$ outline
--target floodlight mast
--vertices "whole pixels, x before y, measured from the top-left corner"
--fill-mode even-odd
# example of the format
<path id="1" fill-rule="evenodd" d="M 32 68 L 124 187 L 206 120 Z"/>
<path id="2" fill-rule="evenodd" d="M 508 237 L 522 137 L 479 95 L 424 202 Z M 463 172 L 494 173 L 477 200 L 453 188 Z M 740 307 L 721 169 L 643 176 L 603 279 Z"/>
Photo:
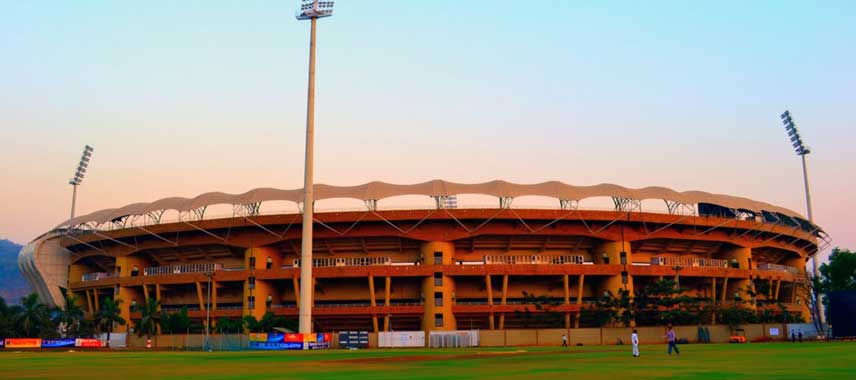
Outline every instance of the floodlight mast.
<path id="1" fill-rule="evenodd" d="M 304 192 L 300 270 L 299 307 L 299 333 L 312 333 L 312 313 L 314 285 L 312 270 L 313 236 L 314 186 L 314 118 L 315 78 L 316 35 L 317 18 L 332 16 L 334 1 L 303 0 L 296 14 L 298 20 L 311 20 L 310 39 L 310 51 L 308 75 L 305 163 Z"/>
<path id="2" fill-rule="evenodd" d="M 73 177 L 69 180 L 69 184 L 73 186 L 73 190 L 71 208 L 70 217 L 74 218 L 75 214 L 76 198 L 77 188 L 83 181 L 94 148 L 89 145 L 85 145 L 80 161 Z"/>
<path id="3" fill-rule="evenodd" d="M 790 139 L 795 152 L 801 159 L 807 210 L 807 216 L 810 222 L 814 224 L 811 199 L 806 160 L 806 156 L 811 152 L 810 148 L 803 143 L 797 127 L 788 109 L 779 116 L 782 122 Z M 825 325 L 825 313 L 818 289 L 814 289 L 814 302 L 821 328 Z M 818 257 L 819 251 L 812 256 L 812 270 L 815 277 L 819 277 L 819 262 Z"/>

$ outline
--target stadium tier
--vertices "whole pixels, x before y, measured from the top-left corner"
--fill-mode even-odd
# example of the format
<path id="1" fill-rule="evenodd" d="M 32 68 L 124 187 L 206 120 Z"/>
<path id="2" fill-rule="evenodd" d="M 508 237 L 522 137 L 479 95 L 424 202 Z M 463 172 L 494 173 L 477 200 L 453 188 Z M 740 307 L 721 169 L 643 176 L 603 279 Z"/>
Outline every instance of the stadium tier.
<path id="1" fill-rule="evenodd" d="M 685 295 L 707 299 L 721 306 L 750 299 L 749 308 L 785 309 L 809 319 L 805 263 L 828 240 L 822 230 L 791 210 L 748 199 L 700 192 L 678 192 L 658 187 L 630 189 L 615 185 L 573 186 L 557 182 L 523 185 L 499 181 L 477 184 L 461 184 L 437 180 L 415 185 L 395 185 L 377 182 L 351 187 L 316 185 L 316 200 L 355 199 L 365 204 L 364 210 L 315 213 L 313 322 L 317 331 L 359 330 L 378 331 L 580 327 L 592 324 L 583 311 L 603 295 L 644 288 L 662 279 L 676 279 Z M 301 202 L 302 190 L 257 189 L 243 194 L 206 193 L 195 198 L 170 198 L 91 213 L 67 221 L 25 246 L 18 263 L 40 297 L 62 305 L 64 291 L 77 295 L 88 312 L 95 312 L 106 297 L 121 298 L 122 315 L 133 322 L 141 318 L 131 307 L 154 297 L 166 311 L 188 308 L 191 319 L 202 321 L 208 312 L 212 320 L 252 315 L 258 318 L 268 312 L 290 318 L 298 315 L 301 220 L 300 212 L 266 214 L 262 207 L 273 202 Z M 384 208 L 382 204 L 397 197 L 423 197 L 434 207 Z M 466 207 L 459 198 L 467 194 L 494 198 L 495 207 Z M 513 200 L 532 196 L 553 203 L 553 208 L 514 206 Z M 205 211 L 218 205 L 230 207 L 232 214 L 224 218 L 207 215 Z M 593 210 L 585 206 L 598 200 L 609 202 L 609 209 Z M 537 318 L 541 314 L 561 317 Z"/>

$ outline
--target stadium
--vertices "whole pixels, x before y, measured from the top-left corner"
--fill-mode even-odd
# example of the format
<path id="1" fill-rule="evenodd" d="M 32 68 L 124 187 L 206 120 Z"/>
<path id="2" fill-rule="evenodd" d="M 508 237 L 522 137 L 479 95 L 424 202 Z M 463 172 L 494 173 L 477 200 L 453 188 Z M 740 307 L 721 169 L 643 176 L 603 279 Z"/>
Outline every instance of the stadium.
<path id="1" fill-rule="evenodd" d="M 583 311 L 602 295 L 643 288 L 663 278 L 676 279 L 686 295 L 725 305 L 740 299 L 751 300 L 750 308 L 788 311 L 810 320 L 805 264 L 828 240 L 822 230 L 794 211 L 746 198 L 695 191 L 679 192 L 660 187 L 632 189 L 614 185 L 574 186 L 555 181 L 528 185 L 499 181 L 465 184 L 436 180 L 418 184 L 402 185 L 373 182 L 357 186 L 315 185 L 313 324 L 315 331 L 446 331 L 464 329 L 496 330 L 536 328 L 581 328 L 593 325 Z M 154 297 L 165 311 L 186 307 L 196 323 L 223 318 L 259 317 L 268 312 L 287 318 L 298 316 L 302 189 L 286 190 L 260 188 L 242 194 L 208 193 L 192 198 L 169 198 L 90 213 L 66 221 L 28 244 L 19 255 L 19 266 L 42 299 L 61 306 L 65 292 L 77 295 L 87 312 L 96 312 L 105 298 L 120 298 L 123 317 L 132 322 L 117 329 L 128 331 L 141 316 L 132 307 Z M 358 205 L 363 209 L 324 211 L 324 203 Z M 549 311 L 532 304 L 532 295 L 551 301 Z M 547 312 L 562 316 L 556 320 L 532 317 Z M 283 205 L 291 207 L 291 211 L 268 211 Z M 758 284 L 766 284 L 764 293 L 755 291 Z M 217 216 L 214 209 L 226 211 L 227 216 Z"/>

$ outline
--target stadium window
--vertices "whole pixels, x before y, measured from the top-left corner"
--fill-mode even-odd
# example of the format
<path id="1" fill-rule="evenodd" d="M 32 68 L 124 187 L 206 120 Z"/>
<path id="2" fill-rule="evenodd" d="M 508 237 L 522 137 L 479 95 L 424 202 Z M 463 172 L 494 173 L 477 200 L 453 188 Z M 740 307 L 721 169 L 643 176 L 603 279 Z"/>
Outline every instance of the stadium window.
<path id="1" fill-rule="evenodd" d="M 435 327 L 443 327 L 443 314 L 441 313 L 437 314 L 435 314 Z"/>
<path id="2" fill-rule="evenodd" d="M 435 292 L 434 294 L 435 306 L 443 306 L 443 293 L 441 292 Z"/>
<path id="3" fill-rule="evenodd" d="M 434 264 L 437 265 L 441 265 L 443 262 L 443 255 L 442 251 L 435 251 L 434 254 Z"/>
<path id="4" fill-rule="evenodd" d="M 248 309 L 254 309 L 255 297 L 253 296 L 248 296 Z"/>
<path id="5" fill-rule="evenodd" d="M 271 257 L 268 257 L 266 263 L 266 269 L 272 269 L 272 266 L 273 262 Z"/>
<path id="6" fill-rule="evenodd" d="M 440 272 L 435 272 L 434 275 L 434 286 L 443 286 L 443 274 Z"/>
<path id="7" fill-rule="evenodd" d="M 249 278 L 248 276 L 248 288 L 250 289 L 254 289 L 255 287 L 255 280 L 256 280 L 254 276 L 250 276 Z"/>
<path id="8" fill-rule="evenodd" d="M 255 269 L 255 266 L 256 262 L 255 257 L 252 257 L 252 255 L 249 259 L 249 269 Z"/>

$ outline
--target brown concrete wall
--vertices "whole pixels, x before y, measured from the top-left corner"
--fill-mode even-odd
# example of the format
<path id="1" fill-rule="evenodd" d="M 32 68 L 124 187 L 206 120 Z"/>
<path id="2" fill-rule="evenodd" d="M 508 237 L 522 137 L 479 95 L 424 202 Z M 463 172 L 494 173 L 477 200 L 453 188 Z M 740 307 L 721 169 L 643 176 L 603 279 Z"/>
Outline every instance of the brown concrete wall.
<path id="1" fill-rule="evenodd" d="M 570 343 L 568 344 L 575 345 L 581 343 L 584 345 L 601 345 L 601 329 L 597 328 L 582 328 L 578 329 L 570 329 Z"/>
<path id="2" fill-rule="evenodd" d="M 480 330 L 479 333 L 480 346 L 485 347 L 500 347 L 505 346 L 505 330 Z"/>
<path id="3" fill-rule="evenodd" d="M 538 346 L 560 346 L 562 341 L 562 335 L 568 335 L 568 329 L 538 329 L 540 330 L 535 330 L 537 343 Z M 570 339 L 569 344 L 570 346 Z"/>
<path id="4" fill-rule="evenodd" d="M 536 333 L 535 330 L 505 330 L 506 334 L 506 346 L 533 346 L 537 345 Z"/>

